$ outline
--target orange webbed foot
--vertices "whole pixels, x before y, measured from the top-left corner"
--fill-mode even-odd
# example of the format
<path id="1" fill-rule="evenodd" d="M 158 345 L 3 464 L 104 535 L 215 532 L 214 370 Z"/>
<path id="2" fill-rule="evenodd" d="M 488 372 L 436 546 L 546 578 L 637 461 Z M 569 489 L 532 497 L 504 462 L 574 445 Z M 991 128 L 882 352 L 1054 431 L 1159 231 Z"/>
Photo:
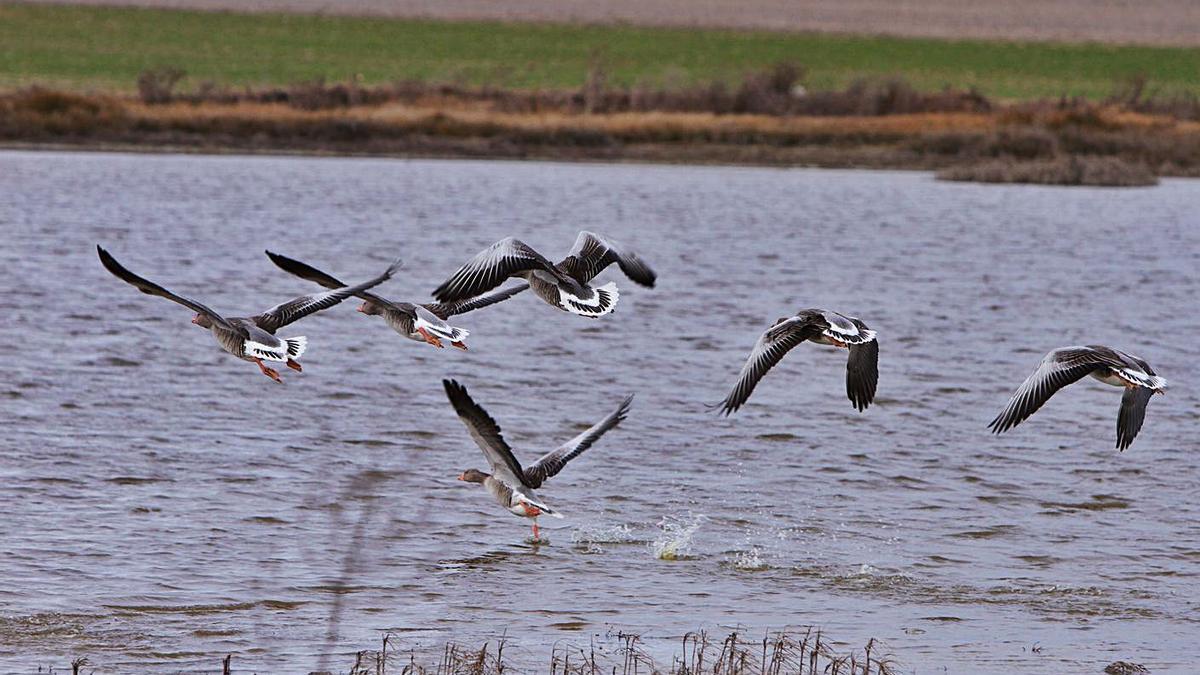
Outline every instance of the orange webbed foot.
<path id="1" fill-rule="evenodd" d="M 254 362 L 258 365 L 262 373 L 277 382 L 282 384 L 283 382 L 279 375 L 278 371 L 268 367 L 264 364 L 262 360 L 258 358 L 254 358 Z"/>
<path id="2" fill-rule="evenodd" d="M 443 344 L 439 338 L 433 335 L 423 328 L 417 328 L 418 332 L 424 339 L 428 343 L 439 348 L 443 348 Z"/>
<path id="3" fill-rule="evenodd" d="M 302 366 L 298 362 L 294 360 L 289 358 L 286 363 L 288 367 L 298 372 L 302 372 Z"/>

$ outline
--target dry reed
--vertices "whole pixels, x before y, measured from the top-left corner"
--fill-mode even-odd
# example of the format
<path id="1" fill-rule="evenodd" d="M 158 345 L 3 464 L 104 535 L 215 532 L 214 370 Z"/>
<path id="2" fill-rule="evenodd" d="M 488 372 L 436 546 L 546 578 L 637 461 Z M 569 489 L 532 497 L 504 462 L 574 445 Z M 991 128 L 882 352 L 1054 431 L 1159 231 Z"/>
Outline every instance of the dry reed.
<path id="1" fill-rule="evenodd" d="M 598 650 L 594 642 L 586 648 L 575 645 L 556 644 L 552 648 L 548 665 L 549 675 L 890 675 L 895 672 L 895 662 L 889 655 L 881 655 L 878 641 L 871 640 L 860 650 L 846 652 L 836 649 L 820 630 L 810 627 L 801 631 L 768 633 L 760 639 L 748 639 L 739 632 L 733 632 L 719 640 L 712 639 L 705 630 L 689 633 L 681 638 L 680 648 L 668 664 L 659 664 L 648 654 L 640 635 L 620 632 L 610 638 L 615 642 L 615 650 Z M 362 651 L 357 653 L 349 675 L 385 675 L 389 672 L 405 675 L 499 675 L 517 670 L 505 658 L 506 638 L 469 650 L 453 643 L 443 646 L 436 661 L 423 663 L 413 650 L 405 654 L 394 647 L 388 652 L 389 643 L 395 636 L 387 635 L 380 651 Z"/>
<path id="2" fill-rule="evenodd" d="M 738 83 L 717 82 L 676 87 L 612 86 L 598 59 L 584 85 L 577 91 L 518 91 L 421 82 L 403 82 L 381 87 L 310 82 L 283 89 L 233 91 L 205 82 L 191 92 L 179 91 L 183 71 L 167 68 L 147 72 L 139 80 L 139 99 L 69 93 L 33 87 L 0 94 L 0 142 L 263 152 L 290 151 L 350 154 L 708 162 L 945 170 L 944 177 L 965 180 L 1145 183 L 1144 174 L 1200 176 L 1200 109 L 1182 100 L 1157 98 L 1136 81 L 1101 103 L 1066 99 L 998 105 L 973 92 L 917 92 L 900 80 L 860 82 L 838 91 L 806 91 L 801 67 L 785 64 L 747 75 Z"/>

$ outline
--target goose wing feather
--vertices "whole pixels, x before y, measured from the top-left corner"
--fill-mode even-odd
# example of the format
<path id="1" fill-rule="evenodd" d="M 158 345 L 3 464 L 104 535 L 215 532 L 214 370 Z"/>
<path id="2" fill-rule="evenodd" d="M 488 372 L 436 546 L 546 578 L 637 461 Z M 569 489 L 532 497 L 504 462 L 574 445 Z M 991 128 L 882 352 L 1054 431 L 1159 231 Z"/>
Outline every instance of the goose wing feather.
<path id="1" fill-rule="evenodd" d="M 338 304 L 347 298 L 352 297 L 390 279 L 402 264 L 400 260 L 396 260 L 381 274 L 365 282 L 319 293 L 300 296 L 271 308 L 253 318 L 254 322 L 262 329 L 272 333 L 285 326 L 307 316 Z"/>
<path id="2" fill-rule="evenodd" d="M 859 412 L 866 409 L 873 401 L 877 389 L 879 348 L 877 339 L 872 339 L 868 342 L 848 345 L 848 355 L 846 384 L 848 397 Z M 870 330 L 868 326 L 858 318 L 849 317 L 861 331 Z"/>
<path id="3" fill-rule="evenodd" d="M 558 266 L 581 284 L 587 284 L 610 264 L 617 263 L 625 275 L 640 285 L 651 287 L 655 285 L 657 275 L 638 255 L 599 235 L 586 231 L 581 231 L 570 253 Z"/>
<path id="4" fill-rule="evenodd" d="M 303 262 L 272 252 L 268 250 L 266 254 L 273 263 L 285 271 L 329 289 L 340 289 L 348 285 L 344 282 L 325 272 Z M 356 295 L 361 298 L 384 307 L 394 308 L 391 302 L 370 292 L 364 291 Z"/>
<path id="5" fill-rule="evenodd" d="M 730 394 L 717 406 L 724 415 L 728 415 L 739 409 L 748 399 L 763 376 L 781 360 L 794 347 L 820 333 L 823 321 L 818 315 L 803 314 L 798 316 L 782 319 L 762 334 L 748 357 Z"/>
<path id="6" fill-rule="evenodd" d="M 520 240 L 510 237 L 495 243 L 482 251 L 464 265 L 434 291 L 434 296 L 439 302 L 446 303 L 478 296 L 497 287 L 508 277 L 535 270 L 542 270 L 557 276 L 561 275 L 548 260 Z"/>
<path id="7" fill-rule="evenodd" d="M 632 394 L 624 399 L 617 409 L 602 420 L 539 459 L 536 463 L 526 468 L 523 474 L 527 485 L 535 489 L 541 486 L 543 482 L 559 473 L 567 463 L 587 450 L 607 432 L 620 424 L 628 413 L 633 398 Z"/>
<path id="8" fill-rule="evenodd" d="M 1035 371 L 1027 378 L 1010 399 L 1006 406 L 988 426 L 995 433 L 1001 433 L 1019 424 L 1035 412 L 1058 391 L 1100 368 L 1123 368 L 1123 364 L 1116 354 L 1105 348 L 1075 346 L 1052 350 L 1044 357 Z"/>
<path id="9" fill-rule="evenodd" d="M 432 303 L 423 306 L 441 319 L 445 320 L 452 316 L 459 315 L 504 301 L 528 289 L 529 285 L 523 282 L 510 287 L 489 292 L 457 301 Z"/>
<path id="10" fill-rule="evenodd" d="M 1139 432 L 1143 424 L 1147 405 L 1155 393 L 1154 389 L 1138 386 L 1127 388 L 1123 395 L 1117 422 L 1117 449 L 1122 451 L 1129 447 Z"/>
<path id="11" fill-rule="evenodd" d="M 532 489 L 525 481 L 523 469 L 502 435 L 500 426 L 484 409 L 471 398 L 464 386 L 451 379 L 447 379 L 442 381 L 447 395 L 458 416 L 487 459 L 496 478 L 511 486 Z"/>
<path id="12" fill-rule="evenodd" d="M 144 293 L 165 298 L 205 316 L 214 323 L 226 329 L 240 333 L 243 332 L 215 311 L 196 301 L 176 294 L 163 287 L 133 273 L 124 267 L 106 250 L 97 244 L 97 252 L 104 267 L 116 277 L 128 283 Z"/>

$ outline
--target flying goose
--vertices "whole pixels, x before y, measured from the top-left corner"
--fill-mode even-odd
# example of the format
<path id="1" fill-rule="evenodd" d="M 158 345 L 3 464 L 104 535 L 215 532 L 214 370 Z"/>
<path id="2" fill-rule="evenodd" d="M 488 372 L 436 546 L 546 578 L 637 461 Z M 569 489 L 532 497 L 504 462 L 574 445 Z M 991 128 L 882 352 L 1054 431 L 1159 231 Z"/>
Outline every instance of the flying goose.
<path id="1" fill-rule="evenodd" d="M 458 301 L 422 304 L 391 301 L 364 290 L 356 295 L 364 300 L 356 310 L 367 315 L 380 315 L 391 328 L 406 338 L 441 348 L 443 338 L 459 349 L 468 350 L 464 339 L 470 334 L 467 330 L 449 325 L 446 321 L 450 316 L 461 314 L 503 301 L 528 288 L 528 284 L 519 284 L 509 288 Z M 266 250 L 267 256 L 280 268 L 292 274 L 332 289 L 345 286 L 342 282 L 330 275 L 302 262 Z"/>
<path id="2" fill-rule="evenodd" d="M 823 309 L 804 309 L 793 316 L 779 319 L 761 335 L 743 367 L 734 388 L 723 402 L 714 406 L 726 415 L 735 412 L 746 402 L 761 378 L 793 348 L 806 340 L 821 344 L 849 349 L 846 380 L 847 394 L 854 407 L 861 412 L 871 404 L 875 395 L 878 376 L 878 345 L 875 332 L 859 319 Z"/>
<path id="3" fill-rule="evenodd" d="M 643 286 L 654 287 L 656 273 L 636 255 L 613 242 L 591 232 L 581 231 L 569 255 L 556 265 L 521 241 L 510 237 L 497 242 L 478 254 L 435 290 L 434 297 L 441 302 L 453 302 L 473 297 L 497 287 L 508 277 L 520 277 L 526 279 L 536 295 L 547 303 L 565 311 L 591 318 L 606 315 L 614 309 L 619 297 L 616 285 L 611 282 L 598 288 L 589 285 L 593 278 L 611 264 L 616 263 L 629 278 Z"/>
<path id="4" fill-rule="evenodd" d="M 515 515 L 533 519 L 532 531 L 535 542 L 540 539 L 536 517 L 543 515 L 561 518 L 561 514 L 547 506 L 534 492 L 548 479 L 558 474 L 569 461 L 581 454 L 624 419 L 629 409 L 633 396 L 628 396 L 612 414 L 542 457 L 534 464 L 523 468 L 502 436 L 500 427 L 484 409 L 472 400 L 466 389 L 456 381 L 448 379 L 443 382 L 448 397 L 456 412 L 489 462 L 492 473 L 488 474 L 475 469 L 468 469 L 458 476 L 458 480 L 482 484 L 501 505 Z"/>
<path id="5" fill-rule="evenodd" d="M 1122 451 L 1130 446 L 1143 424 L 1147 405 L 1153 394 L 1165 394 L 1167 381 L 1156 374 L 1146 361 L 1125 352 L 1101 345 L 1063 347 L 1050 351 L 1035 370 L 1018 389 L 1004 409 L 988 426 L 994 433 L 999 434 L 1019 424 L 1035 412 L 1060 389 L 1081 379 L 1087 375 L 1112 386 L 1125 388 L 1117 420 L 1117 437 L 1116 448 Z"/>
<path id="6" fill-rule="evenodd" d="M 303 370 L 297 360 L 306 350 L 307 338 L 303 336 L 279 338 L 274 335 L 279 329 L 315 312 L 334 306 L 345 299 L 388 280 L 400 268 L 400 260 L 396 261 L 382 274 L 367 282 L 330 291 L 297 297 L 251 317 L 239 318 L 226 318 L 198 302 L 176 294 L 127 270 L 106 250 L 98 245 L 97 252 L 104 267 L 114 275 L 145 293 L 166 298 L 196 312 L 191 323 L 210 330 L 222 349 L 241 359 L 256 363 L 264 374 L 282 384 L 278 371 L 266 366 L 263 361 L 280 362 L 297 371 Z"/>

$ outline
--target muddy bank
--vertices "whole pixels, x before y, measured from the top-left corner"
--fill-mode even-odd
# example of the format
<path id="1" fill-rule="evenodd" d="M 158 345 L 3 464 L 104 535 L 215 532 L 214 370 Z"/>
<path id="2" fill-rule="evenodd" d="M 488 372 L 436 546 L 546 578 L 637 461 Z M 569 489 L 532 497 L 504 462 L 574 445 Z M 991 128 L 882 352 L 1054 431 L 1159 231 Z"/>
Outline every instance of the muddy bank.
<path id="1" fill-rule="evenodd" d="M 1019 182 L 1071 183 L 1062 176 L 1084 176 L 1090 184 L 1145 184 L 1144 176 L 1200 176 L 1200 123 L 1163 114 L 1130 111 L 1119 106 L 1073 101 L 998 106 L 972 111 L 823 115 L 655 111 L 589 112 L 543 105 L 524 109 L 448 96 L 426 96 L 405 100 L 353 100 L 327 105 L 297 105 L 296 101 L 265 102 L 260 96 L 226 100 L 169 99 L 166 103 L 147 103 L 144 98 L 76 94 L 31 87 L 0 95 L 0 142 L 11 147 L 70 147 L 157 151 L 279 153 L 660 162 L 940 170 L 957 179 L 997 180 L 996 166 L 1018 167 L 1007 174 Z M 1052 172 L 1046 166 L 1078 167 L 1066 159 L 1103 160 L 1104 171 Z M 985 166 L 974 174 L 961 168 Z"/>

